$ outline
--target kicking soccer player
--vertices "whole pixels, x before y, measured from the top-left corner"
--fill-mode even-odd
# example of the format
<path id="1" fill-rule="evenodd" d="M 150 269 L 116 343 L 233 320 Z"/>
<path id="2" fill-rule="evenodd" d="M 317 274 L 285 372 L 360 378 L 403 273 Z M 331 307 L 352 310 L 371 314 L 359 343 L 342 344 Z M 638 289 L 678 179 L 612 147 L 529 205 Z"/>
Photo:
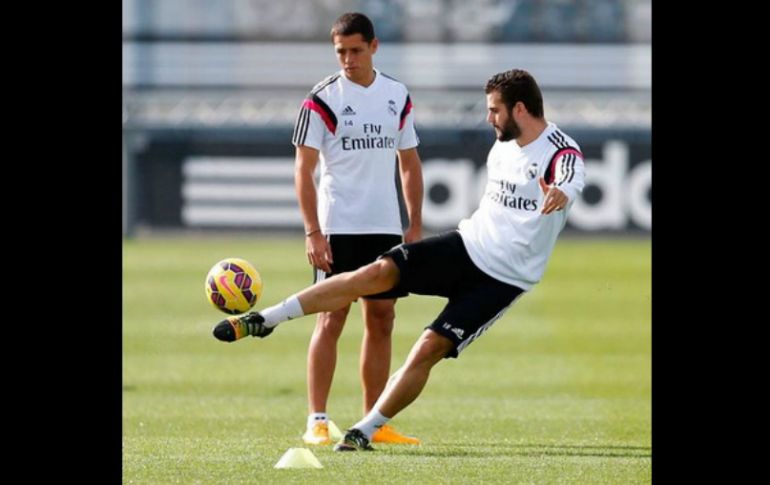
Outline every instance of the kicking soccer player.
<path id="1" fill-rule="evenodd" d="M 458 230 L 412 243 L 402 244 L 384 253 L 378 260 L 355 271 L 339 274 L 295 294 L 273 307 L 224 320 L 214 326 L 213 335 L 220 340 L 233 341 L 248 335 L 265 338 L 281 322 L 314 313 L 342 308 L 358 297 L 394 290 L 449 298 L 446 307 L 418 338 L 402 367 L 391 376 L 385 389 L 368 414 L 350 428 L 335 447 L 336 451 L 370 450 L 373 434 L 418 397 L 427 382 L 432 367 L 444 358 L 455 358 L 498 320 L 517 298 L 530 289 L 541 279 L 559 233 L 565 225 L 568 212 L 584 185 L 583 156 L 576 142 L 544 117 L 542 94 L 534 78 L 525 70 L 515 69 L 491 76 L 485 88 L 488 111 L 487 120 L 495 129 L 497 140 L 488 154 L 488 180 L 486 190 L 479 207 L 469 218 L 460 222 Z"/>

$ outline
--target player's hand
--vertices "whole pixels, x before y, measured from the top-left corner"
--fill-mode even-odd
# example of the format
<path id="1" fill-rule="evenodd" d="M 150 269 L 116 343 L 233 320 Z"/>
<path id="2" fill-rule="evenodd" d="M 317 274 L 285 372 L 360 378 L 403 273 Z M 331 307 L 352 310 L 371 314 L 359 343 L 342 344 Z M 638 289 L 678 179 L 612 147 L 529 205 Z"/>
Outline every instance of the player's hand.
<path id="1" fill-rule="evenodd" d="M 554 210 L 558 211 L 563 209 L 566 205 L 568 201 L 568 197 L 559 189 L 551 185 L 552 186 L 547 185 L 543 177 L 540 177 L 538 181 L 541 189 L 545 195 L 543 206 L 541 213 L 545 215 L 552 213 Z"/>
<path id="2" fill-rule="evenodd" d="M 409 243 L 418 241 L 422 239 L 422 229 L 421 225 L 410 225 L 404 233 L 404 242 Z"/>
<path id="3" fill-rule="evenodd" d="M 333 262 L 331 247 L 322 232 L 318 231 L 306 237 L 306 250 L 308 261 L 312 266 L 320 269 L 327 273 L 332 271 L 330 266 Z"/>

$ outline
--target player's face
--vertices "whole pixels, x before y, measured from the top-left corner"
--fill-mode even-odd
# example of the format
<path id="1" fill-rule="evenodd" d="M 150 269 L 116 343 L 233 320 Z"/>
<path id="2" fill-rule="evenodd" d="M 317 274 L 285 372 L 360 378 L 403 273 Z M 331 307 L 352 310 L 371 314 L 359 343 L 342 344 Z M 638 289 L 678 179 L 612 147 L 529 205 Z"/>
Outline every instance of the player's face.
<path id="1" fill-rule="evenodd" d="M 378 47 L 378 42 L 376 38 L 370 43 L 366 42 L 361 34 L 354 34 L 349 36 L 333 35 L 333 42 L 335 51 L 339 64 L 344 70 L 346 77 L 352 81 L 360 83 L 369 79 L 373 68 L 373 62 L 372 58 Z"/>
<path id="2" fill-rule="evenodd" d="M 493 91 L 487 94 L 487 100 L 488 112 L 487 121 L 494 127 L 498 141 L 508 141 L 517 138 L 521 136 L 521 130 L 519 126 L 516 122 L 513 116 L 513 110 L 508 110 L 502 99 L 501 94 L 497 91 Z"/>

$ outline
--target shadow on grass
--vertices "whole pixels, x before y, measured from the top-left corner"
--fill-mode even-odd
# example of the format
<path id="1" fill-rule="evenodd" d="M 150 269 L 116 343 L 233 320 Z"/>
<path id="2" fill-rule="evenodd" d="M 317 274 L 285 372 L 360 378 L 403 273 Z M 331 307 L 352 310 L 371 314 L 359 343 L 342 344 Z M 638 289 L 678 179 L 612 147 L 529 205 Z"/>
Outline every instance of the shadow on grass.
<path id="1" fill-rule="evenodd" d="M 651 458 L 651 446 L 599 445 L 564 445 L 542 444 L 518 444 L 495 442 L 493 443 L 477 443 L 451 446 L 441 445 L 417 447 L 410 447 L 380 446 L 377 450 L 383 450 L 386 454 L 440 457 L 474 457 L 517 456 L 532 457 L 543 456 L 555 456 L 566 457 L 570 456 L 593 457 Z"/>

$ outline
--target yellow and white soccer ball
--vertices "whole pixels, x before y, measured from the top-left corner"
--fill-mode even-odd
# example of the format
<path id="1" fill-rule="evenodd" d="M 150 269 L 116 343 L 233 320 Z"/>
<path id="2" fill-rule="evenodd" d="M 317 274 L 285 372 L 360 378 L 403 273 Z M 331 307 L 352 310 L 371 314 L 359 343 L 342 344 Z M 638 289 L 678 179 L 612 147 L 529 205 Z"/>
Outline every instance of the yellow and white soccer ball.
<path id="1" fill-rule="evenodd" d="M 227 258 L 216 263 L 207 274 L 205 282 L 205 289 L 207 298 L 215 308 L 229 314 L 237 314 L 246 312 L 253 307 L 261 296 L 263 287 L 260 275 L 254 266 L 246 260 L 239 258 Z"/>

